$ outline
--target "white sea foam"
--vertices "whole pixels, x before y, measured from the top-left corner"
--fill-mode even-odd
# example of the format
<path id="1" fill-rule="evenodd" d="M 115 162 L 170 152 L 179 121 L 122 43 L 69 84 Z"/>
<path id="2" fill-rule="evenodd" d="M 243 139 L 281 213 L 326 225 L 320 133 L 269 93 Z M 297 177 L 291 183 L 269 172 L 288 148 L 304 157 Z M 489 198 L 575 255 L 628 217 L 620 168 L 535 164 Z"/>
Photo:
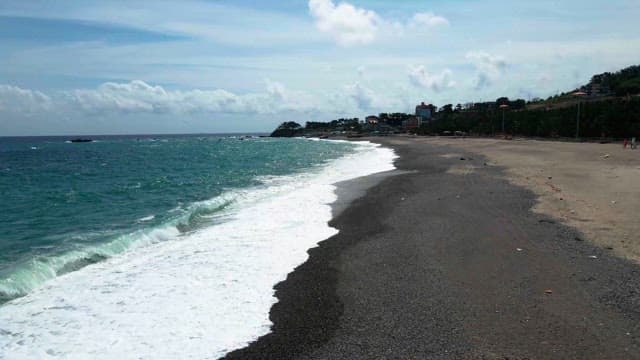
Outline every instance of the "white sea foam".
<path id="1" fill-rule="evenodd" d="M 152 220 L 155 219 L 155 215 L 148 215 L 150 216 L 143 217 L 138 219 L 137 222 L 147 222 Z"/>
<path id="2" fill-rule="evenodd" d="M 369 143 L 360 143 L 356 153 L 343 157 L 313 172 L 270 179 L 269 186 L 233 193 L 234 202 L 224 222 L 180 236 L 174 231 L 165 230 L 151 236 L 147 245 L 56 278 L 22 298 L 16 299 L 0 307 L 0 358 L 23 359 L 63 358 L 94 359 L 217 358 L 267 333 L 271 324 L 268 318 L 269 311 L 275 300 L 273 286 L 286 278 L 287 274 L 307 259 L 307 250 L 338 231 L 326 225 L 331 216 L 330 204 L 336 199 L 334 183 L 374 173 L 393 169 L 394 152 Z M 173 241 L 152 241 L 159 236 L 175 237 Z"/>

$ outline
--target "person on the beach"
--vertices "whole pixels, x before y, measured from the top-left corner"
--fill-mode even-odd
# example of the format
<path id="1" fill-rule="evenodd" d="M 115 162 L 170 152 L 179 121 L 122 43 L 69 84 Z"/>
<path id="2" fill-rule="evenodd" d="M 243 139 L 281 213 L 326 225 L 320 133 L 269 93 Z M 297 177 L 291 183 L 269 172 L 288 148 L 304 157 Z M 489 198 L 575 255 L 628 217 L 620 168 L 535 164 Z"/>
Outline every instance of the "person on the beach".
<path id="1" fill-rule="evenodd" d="M 628 144 L 628 140 L 629 139 L 625 138 L 623 144 L 623 149 L 626 149 Z"/>
<path id="2" fill-rule="evenodd" d="M 631 149 L 635 149 L 636 147 L 636 138 L 634 137 L 632 137 L 631 144 Z"/>

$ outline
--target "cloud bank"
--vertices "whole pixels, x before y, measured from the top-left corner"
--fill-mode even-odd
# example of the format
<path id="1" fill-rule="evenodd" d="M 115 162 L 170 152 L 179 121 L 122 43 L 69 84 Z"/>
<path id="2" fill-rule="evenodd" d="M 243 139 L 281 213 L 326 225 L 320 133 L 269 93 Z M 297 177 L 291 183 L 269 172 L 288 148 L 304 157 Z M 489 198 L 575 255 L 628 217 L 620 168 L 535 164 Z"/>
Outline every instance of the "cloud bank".
<path id="1" fill-rule="evenodd" d="M 176 90 L 169 90 L 159 85 L 152 85 L 138 79 L 128 82 L 106 82 L 93 89 L 80 89 L 68 91 L 60 91 L 49 94 L 8 85 L 0 85 L 0 113 L 9 112 L 25 115 L 32 114 L 44 114 L 89 115 L 93 117 L 120 115 L 193 115 L 227 114 L 266 115 L 290 113 L 307 114 L 327 114 L 338 113 L 354 115 L 359 112 L 381 110 L 394 105 L 392 101 L 377 95 L 375 91 L 359 83 L 345 86 L 332 93 L 319 95 L 306 92 L 290 90 L 281 83 L 273 80 L 265 79 L 264 91 L 239 95 L 223 89 L 208 90 L 194 89 L 186 91 Z"/>
<path id="2" fill-rule="evenodd" d="M 116 83 L 110 82 L 100 85 L 97 89 L 79 90 L 63 93 L 62 97 L 66 104 L 86 112 L 93 113 L 115 112 L 120 113 L 192 114 L 197 113 L 235 113 L 268 114 L 290 111 L 314 111 L 316 105 L 310 97 L 302 93 L 293 93 L 286 89 L 283 84 L 269 80 L 265 80 L 265 91 L 260 93 L 254 93 L 239 95 L 223 89 L 207 90 L 194 89 L 187 91 L 176 90 L 172 91 L 166 90 L 161 86 L 148 84 L 140 80 L 135 80 L 127 83 Z"/>

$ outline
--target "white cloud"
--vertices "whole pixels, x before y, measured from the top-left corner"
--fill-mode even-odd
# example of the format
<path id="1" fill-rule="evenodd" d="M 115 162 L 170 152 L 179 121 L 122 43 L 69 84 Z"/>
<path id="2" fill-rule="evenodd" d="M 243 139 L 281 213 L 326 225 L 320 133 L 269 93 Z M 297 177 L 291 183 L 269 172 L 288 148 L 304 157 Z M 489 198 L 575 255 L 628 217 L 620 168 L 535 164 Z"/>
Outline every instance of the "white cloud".
<path id="1" fill-rule="evenodd" d="M 250 107 L 255 107 L 255 111 L 259 113 L 293 112 L 306 113 L 310 113 L 319 111 L 325 107 L 325 105 L 320 104 L 317 98 L 306 92 L 298 91 L 292 91 L 279 82 L 265 79 L 267 94 L 256 94 L 245 96 L 246 100 L 251 104 Z M 256 102 L 261 106 L 256 106 L 252 102 Z"/>
<path id="2" fill-rule="evenodd" d="M 349 85 L 337 87 L 334 91 L 313 93 L 288 89 L 284 84 L 265 78 L 263 91 L 240 94 L 223 89 L 205 90 L 201 89 L 175 90 L 138 80 L 126 82 L 106 82 L 95 88 L 52 92 L 47 94 L 32 90 L 21 89 L 8 85 L 0 85 L 0 119 L 13 119 L 0 125 L 18 127 L 17 119 L 22 119 L 31 111 L 30 121 L 23 123 L 45 128 L 55 119 L 66 119 L 69 128 L 60 131 L 69 131 L 80 128 L 85 129 L 115 122 L 131 128 L 162 126 L 170 127 L 185 121 L 194 120 L 229 118 L 248 120 L 262 118 L 276 119 L 291 116 L 295 118 L 326 121 L 332 118 L 362 116 L 368 113 L 406 111 L 415 100 L 408 99 L 403 89 L 398 89 L 388 84 L 381 88 L 370 87 L 361 80 Z M 9 89 L 13 105 L 11 112 L 6 109 Z M 233 126 L 241 127 L 241 122 Z M 41 103 L 47 105 L 37 107 Z"/>
<path id="3" fill-rule="evenodd" d="M 418 27 L 422 26 L 431 28 L 441 26 L 447 26 L 450 24 L 448 20 L 441 16 L 436 15 L 430 12 L 424 13 L 416 13 L 411 20 L 409 24 L 412 26 Z"/>
<path id="4" fill-rule="evenodd" d="M 348 3 L 342 3 L 335 5 L 332 0 L 309 0 L 308 6 L 311 14 L 316 21 L 316 27 L 322 32 L 330 34 L 339 45 L 346 46 L 371 43 L 376 37 L 381 19 L 375 12 L 368 10 L 356 7 Z"/>
<path id="5" fill-rule="evenodd" d="M 309 0 L 308 4 L 310 12 L 315 21 L 316 26 L 320 31 L 331 35 L 338 45 L 346 47 L 356 45 L 370 44 L 375 40 L 380 32 L 392 37 L 402 36 L 407 30 L 416 31 L 417 29 L 430 28 L 449 25 L 449 21 L 445 18 L 429 12 L 417 13 L 410 19 L 406 23 L 383 18 L 374 11 L 356 7 L 346 2 L 342 2 L 336 5 L 332 0 Z"/>
<path id="6" fill-rule="evenodd" d="M 419 66 L 415 67 L 411 67 L 408 74 L 410 82 L 417 87 L 430 89 L 435 92 L 439 92 L 454 87 L 455 83 L 452 79 L 452 73 L 449 69 L 445 69 L 439 74 L 431 74 L 427 72 L 424 66 Z"/>
<path id="7" fill-rule="evenodd" d="M 479 51 L 481 52 L 468 52 L 466 55 L 466 59 L 470 61 L 481 71 L 489 73 L 499 73 L 504 71 L 507 67 L 507 63 L 504 58 L 498 56 L 494 56 L 489 54 L 485 52 Z"/>
<path id="8" fill-rule="evenodd" d="M 481 52 L 468 52 L 465 57 L 470 62 L 474 65 L 477 71 L 475 83 L 475 89 L 481 89 L 491 85 L 496 80 L 506 71 L 508 65 L 505 59 L 499 56 L 494 56 L 485 52 L 479 51 Z"/>
<path id="9" fill-rule="evenodd" d="M 37 91 L 22 89 L 8 85 L 0 85 L 0 112 L 28 113 L 78 115 L 84 114 L 93 117 L 134 114 L 165 115 L 226 114 L 267 115 L 271 114 L 296 113 L 303 114 L 334 113 L 353 114 L 363 110 L 382 109 L 389 101 L 385 101 L 374 91 L 358 83 L 346 86 L 338 91 L 322 95 L 316 95 L 306 92 L 289 90 L 281 82 L 265 79 L 265 89 L 261 92 L 238 94 L 222 89 L 208 90 L 194 89 L 186 91 L 166 89 L 158 85 L 152 85 L 140 80 L 119 83 L 115 82 L 104 83 L 94 89 L 81 89 L 57 92 L 47 95 Z"/>
<path id="10" fill-rule="evenodd" d="M 315 106 L 306 94 L 296 93 L 291 93 L 280 83 L 266 79 L 265 84 L 265 92 L 238 95 L 223 89 L 209 90 L 196 89 L 187 91 L 169 91 L 160 86 L 153 86 L 139 80 L 135 80 L 127 83 L 116 83 L 110 82 L 100 85 L 97 89 L 83 90 L 75 90 L 64 95 L 70 105 L 85 112 L 94 113 L 116 112 L 123 113 L 243 113 L 266 114 L 287 111 L 313 111 Z"/>
<path id="11" fill-rule="evenodd" d="M 167 107 L 172 97 L 161 86 L 151 86 L 142 81 L 137 80 L 127 83 L 114 83 L 110 82 L 102 84 L 96 90 L 76 90 L 67 94 L 70 104 L 78 106 L 82 110 L 90 112 L 101 112 L 108 111 L 129 113 L 130 112 L 154 112 L 159 113 L 169 111 Z"/>
<path id="12" fill-rule="evenodd" d="M 24 114 L 29 114 L 49 109 L 52 105 L 52 101 L 50 97 L 40 92 L 9 85 L 0 85 L 0 111 L 20 112 Z"/>
<path id="13" fill-rule="evenodd" d="M 287 93 L 287 91 L 282 83 L 270 80 L 271 79 L 265 79 L 267 93 L 274 97 L 276 99 L 280 99 L 278 100 L 284 101 L 288 98 Z"/>
<path id="14" fill-rule="evenodd" d="M 346 91 L 348 95 L 356 104 L 358 109 L 367 111 L 373 108 L 376 101 L 375 93 L 370 89 L 358 83 L 352 85 L 346 86 Z"/>
<path id="15" fill-rule="evenodd" d="M 385 89 L 388 92 L 382 92 L 378 89 L 369 87 L 366 83 L 356 82 L 345 86 L 341 92 L 336 92 L 329 97 L 330 102 L 327 105 L 337 110 L 336 113 L 343 113 L 347 116 L 353 116 L 356 114 L 365 112 L 369 113 L 395 111 L 403 111 L 407 108 L 406 101 L 400 93 L 395 89 L 389 92 L 390 85 L 386 84 Z"/>

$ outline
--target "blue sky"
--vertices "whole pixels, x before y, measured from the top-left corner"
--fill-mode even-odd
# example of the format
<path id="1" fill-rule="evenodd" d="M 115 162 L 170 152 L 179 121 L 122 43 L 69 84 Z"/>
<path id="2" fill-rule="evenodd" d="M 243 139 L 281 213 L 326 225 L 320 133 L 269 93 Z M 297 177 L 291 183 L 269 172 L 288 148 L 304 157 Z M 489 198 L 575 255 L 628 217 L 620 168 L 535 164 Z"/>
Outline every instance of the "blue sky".
<path id="1" fill-rule="evenodd" d="M 636 0 L 587 1 L 479 1 L 475 0 L 423 1 L 356 0 L 343 2 L 329 0 L 229 1 L 28 1 L 2 0 L 0 8 L 0 135 L 232 132 L 269 131 L 281 121 L 325 121 L 340 117 L 359 117 L 380 112 L 410 111 L 420 100 L 440 105 L 492 100 L 502 95 L 517 98 L 546 97 L 587 82 L 591 75 L 640 63 L 640 34 L 637 30 L 640 8 Z"/>

